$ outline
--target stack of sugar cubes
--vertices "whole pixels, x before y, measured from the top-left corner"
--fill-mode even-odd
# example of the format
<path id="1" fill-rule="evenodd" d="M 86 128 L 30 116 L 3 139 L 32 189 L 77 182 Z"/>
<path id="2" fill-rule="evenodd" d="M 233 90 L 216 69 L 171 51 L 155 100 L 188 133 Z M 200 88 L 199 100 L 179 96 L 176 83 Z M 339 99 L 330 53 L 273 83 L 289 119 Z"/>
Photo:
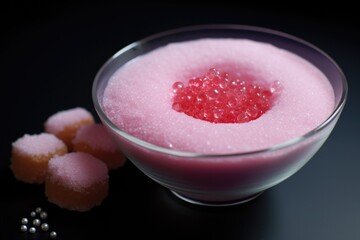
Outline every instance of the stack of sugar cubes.
<path id="1" fill-rule="evenodd" d="M 109 180 L 108 171 L 122 167 L 126 161 L 125 157 L 117 148 L 115 143 L 102 124 L 95 123 L 94 119 L 91 113 L 84 108 L 78 107 L 55 113 L 46 120 L 43 133 L 30 135 L 26 134 L 12 143 L 12 149 L 11 168 L 16 179 L 23 182 L 28 183 L 45 184 L 45 193 L 49 201 L 63 208 L 80 212 L 87 211 L 101 204 L 108 194 L 108 182 Z"/>

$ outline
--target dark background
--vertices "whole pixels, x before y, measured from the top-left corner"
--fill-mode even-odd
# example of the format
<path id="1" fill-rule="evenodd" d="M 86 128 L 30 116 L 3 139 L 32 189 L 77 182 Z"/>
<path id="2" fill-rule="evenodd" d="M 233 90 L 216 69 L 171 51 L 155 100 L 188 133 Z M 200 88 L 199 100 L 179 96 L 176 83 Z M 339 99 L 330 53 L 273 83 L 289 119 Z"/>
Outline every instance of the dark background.
<path id="1" fill-rule="evenodd" d="M 197 237 L 203 239 L 260 239 L 264 240 L 313 239 L 360 239 L 360 160 L 358 154 L 359 145 L 360 61 L 360 37 L 357 8 L 349 6 L 345 8 L 328 5 L 320 10 L 298 5 L 291 9 L 282 9 L 266 6 L 260 7 L 226 3 L 218 4 L 213 3 L 188 5 L 159 3 L 145 4 L 134 1 L 131 5 L 108 3 L 99 4 L 82 2 L 70 4 L 59 3 L 52 6 L 48 1 L 0 7 L 1 37 L 0 52 L 1 88 L 0 177 L 0 239 L 47 239 L 47 234 L 28 235 L 20 232 L 20 220 L 38 206 L 48 211 L 50 228 L 58 232 L 58 239 L 87 239 L 94 237 L 109 239 L 133 239 L 138 237 L 167 239 Z M 110 173 L 110 192 L 103 204 L 87 213 L 77 213 L 61 209 L 47 202 L 42 185 L 28 185 L 15 180 L 9 168 L 12 142 L 26 133 L 33 134 L 43 132 L 43 124 L 47 117 L 60 110 L 81 106 L 95 114 L 91 98 L 91 85 L 97 71 L 108 58 L 121 48 L 148 35 L 177 27 L 211 23 L 226 23 L 252 25 L 270 28 L 289 33 L 313 43 L 326 52 L 339 64 L 347 77 L 350 91 L 347 104 L 337 126 L 326 143 L 311 161 L 297 173 L 282 183 L 270 189 L 253 201 L 240 206 L 225 208 L 203 208 L 188 205 L 176 199 L 167 191 L 147 178 L 129 162 L 124 168 Z"/>

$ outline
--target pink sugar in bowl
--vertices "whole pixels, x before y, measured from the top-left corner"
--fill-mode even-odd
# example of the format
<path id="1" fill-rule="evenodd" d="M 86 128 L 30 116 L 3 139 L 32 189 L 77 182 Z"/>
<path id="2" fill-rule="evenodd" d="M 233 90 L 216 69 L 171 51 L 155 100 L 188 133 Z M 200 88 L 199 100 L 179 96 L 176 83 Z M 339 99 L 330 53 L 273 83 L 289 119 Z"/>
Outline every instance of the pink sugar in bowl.
<path id="1" fill-rule="evenodd" d="M 122 49 L 106 62 L 96 75 L 92 91 L 94 106 L 102 122 L 115 139 L 119 148 L 136 167 L 149 177 L 169 190 L 181 199 L 194 204 L 210 206 L 227 206 L 243 203 L 253 199 L 267 189 L 290 177 L 309 161 L 330 135 L 345 105 L 347 94 L 347 82 L 340 68 L 328 55 L 316 47 L 300 39 L 281 32 L 257 27 L 236 25 L 204 25 L 177 29 L 157 34 L 131 44 Z"/>

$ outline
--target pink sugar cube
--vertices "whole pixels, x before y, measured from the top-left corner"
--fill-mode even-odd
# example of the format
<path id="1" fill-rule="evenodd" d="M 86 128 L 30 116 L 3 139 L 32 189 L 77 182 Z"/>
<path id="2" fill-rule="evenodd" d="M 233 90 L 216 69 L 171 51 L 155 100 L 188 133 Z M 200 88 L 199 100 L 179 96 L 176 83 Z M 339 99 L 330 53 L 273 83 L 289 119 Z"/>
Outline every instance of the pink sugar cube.
<path id="1" fill-rule="evenodd" d="M 65 142 L 70 149 L 72 148 L 71 142 L 75 135 L 77 130 L 82 126 L 92 124 L 94 123 L 94 119 L 91 113 L 87 111 L 87 110 L 83 108 L 78 107 L 76 108 L 60 111 L 52 115 L 46 120 L 45 124 L 45 131 L 53 134 Z"/>
<path id="2" fill-rule="evenodd" d="M 45 192 L 49 201 L 63 208 L 76 211 L 87 211 L 101 204 L 108 194 L 108 168 L 102 161 L 89 154 L 80 152 L 76 152 L 53 158 L 49 161 L 48 174 L 45 183 Z"/>
<path id="3" fill-rule="evenodd" d="M 83 126 L 78 130 L 72 142 L 74 151 L 86 152 L 96 157 L 105 162 L 109 169 L 115 169 L 123 166 L 126 161 L 125 157 L 118 149 L 114 140 L 102 124 L 95 124 Z"/>
<path id="4" fill-rule="evenodd" d="M 48 162 L 52 157 L 62 155 L 67 153 L 67 147 L 62 141 L 52 134 L 46 133 L 39 134 L 31 135 L 26 134 L 22 137 L 16 140 L 12 145 L 12 149 L 11 168 L 14 174 L 16 179 L 29 183 L 40 183 L 44 182 L 47 172 Z"/>

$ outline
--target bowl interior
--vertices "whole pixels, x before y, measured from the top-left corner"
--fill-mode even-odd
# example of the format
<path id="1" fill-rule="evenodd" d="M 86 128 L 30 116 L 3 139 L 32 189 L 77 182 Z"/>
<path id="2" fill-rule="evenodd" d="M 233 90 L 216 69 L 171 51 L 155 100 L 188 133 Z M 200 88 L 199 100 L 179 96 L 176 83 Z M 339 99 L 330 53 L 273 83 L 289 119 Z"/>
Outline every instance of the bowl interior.
<path id="1" fill-rule="evenodd" d="M 299 38 L 278 31 L 250 26 L 232 25 L 203 25 L 177 29 L 153 35 L 149 37 L 133 43 L 123 48 L 109 59 L 102 67 L 96 75 L 92 91 L 95 108 L 101 119 L 114 130 L 119 134 L 128 139 L 136 142 L 144 147 L 177 155 L 186 156 L 196 156 L 200 153 L 191 153 L 173 150 L 158 146 L 139 139 L 119 129 L 106 115 L 103 110 L 102 102 L 104 91 L 110 78 L 115 72 L 119 68 L 130 61 L 157 48 L 173 42 L 178 42 L 206 38 L 244 38 L 272 44 L 278 47 L 292 52 L 306 59 L 322 71 L 329 80 L 334 90 L 335 98 L 335 108 L 333 112 L 326 121 L 310 132 L 304 135 L 272 147 L 268 149 L 262 149 L 258 151 L 272 150 L 284 147 L 305 139 L 320 130 L 333 119 L 334 119 L 344 106 L 347 95 L 347 83 L 344 74 L 337 64 L 324 52 L 315 46 Z M 237 153 L 240 154 L 253 154 L 252 153 Z"/>

